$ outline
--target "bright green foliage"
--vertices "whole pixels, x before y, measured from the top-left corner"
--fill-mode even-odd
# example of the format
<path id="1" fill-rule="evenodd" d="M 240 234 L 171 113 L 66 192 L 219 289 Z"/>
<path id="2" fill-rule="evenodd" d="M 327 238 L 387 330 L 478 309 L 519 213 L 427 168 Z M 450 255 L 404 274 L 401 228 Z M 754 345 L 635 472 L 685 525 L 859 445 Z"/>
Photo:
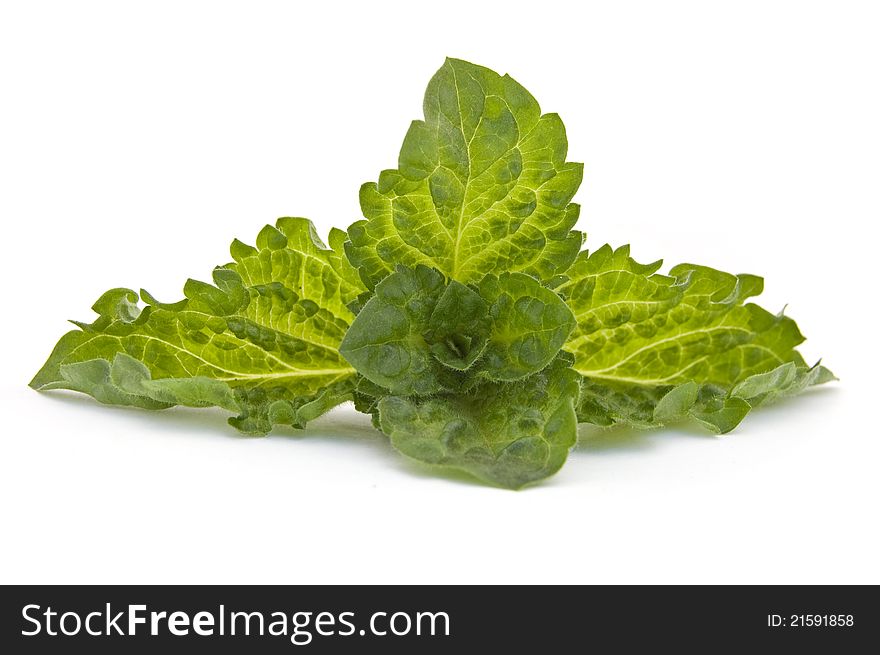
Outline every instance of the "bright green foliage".
<path id="1" fill-rule="evenodd" d="M 503 487 L 516 488 L 551 475 L 561 467 L 577 438 L 577 420 L 574 407 L 578 392 L 578 377 L 564 355 L 538 373 L 518 382 L 485 382 L 465 394 L 447 394 L 423 398 L 415 397 L 385 396 L 378 401 L 379 426 L 399 451 L 417 460 L 465 471 L 481 479 Z"/>
<path id="2" fill-rule="evenodd" d="M 368 301 L 358 314 L 341 345 L 341 353 L 362 375 L 392 394 L 421 396 L 468 389 L 480 380 L 503 381 L 519 380 L 544 368 L 557 354 L 575 325 L 571 312 L 559 296 L 529 276 L 519 273 L 504 273 L 499 276 L 487 276 L 477 284 L 467 286 L 454 281 L 447 284 L 439 272 L 421 265 L 413 269 L 402 267 L 379 283 L 374 297 Z"/>
<path id="3" fill-rule="evenodd" d="M 605 426 L 621 423 L 641 428 L 654 428 L 686 418 L 692 418 L 713 432 L 726 433 L 736 427 L 753 408 L 785 396 L 794 395 L 813 385 L 822 384 L 836 378 L 825 367 L 818 365 L 811 367 L 801 366 L 789 361 L 765 373 L 753 374 L 732 388 L 708 384 L 699 384 L 693 380 L 674 386 L 648 386 L 583 379 L 578 414 L 580 421 Z"/>
<path id="4" fill-rule="evenodd" d="M 804 340 L 794 321 L 780 314 L 776 316 L 745 300 L 762 292 L 763 281 L 756 276 L 727 274 L 710 268 L 686 264 L 673 267 L 669 276 L 656 274 L 661 262 L 641 266 L 630 257 L 628 246 L 615 250 L 605 245 L 591 254 L 583 251 L 567 274 L 569 279 L 556 288 L 566 298 L 579 323 L 564 347 L 575 356 L 574 368 L 585 378 L 578 410 L 581 421 L 605 425 L 621 422 L 642 427 L 656 426 L 689 416 L 717 432 L 731 431 L 753 407 L 783 395 L 795 394 L 807 386 L 834 379 L 828 370 L 820 366 L 809 368 L 795 348 Z"/>
<path id="5" fill-rule="evenodd" d="M 98 319 L 64 335 L 31 384 L 36 389 L 72 388 L 105 403 L 160 410 L 174 405 L 220 407 L 237 414 L 229 422 L 246 433 L 264 434 L 280 423 L 300 427 L 343 401 L 353 400 L 400 452 L 419 461 L 464 471 L 492 484 L 515 489 L 556 473 L 577 441 L 577 421 L 606 426 L 622 423 L 646 429 L 690 418 L 719 434 L 733 429 L 753 408 L 835 378 L 824 366 L 808 367 L 796 349 L 804 339 L 793 320 L 746 301 L 762 292 L 763 279 L 684 263 L 658 275 L 661 262 L 637 264 L 625 248 L 579 252 L 584 236 L 573 229 L 580 207 L 570 202 L 582 179 L 582 165 L 568 162 L 565 128 L 556 114 L 542 114 L 536 100 L 512 78 L 460 60 L 448 59 L 427 85 L 423 119 L 410 124 L 397 165 L 360 189 L 362 216 L 346 233 L 332 229 L 327 248 L 306 219 L 284 218 L 260 231 L 255 248 L 236 241 L 231 246 L 233 262 L 215 270 L 212 284 L 188 280 L 182 301 L 165 305 L 144 292 L 112 288 L 93 305 Z"/>
<path id="6" fill-rule="evenodd" d="M 574 317 L 560 296 L 523 273 L 492 274 L 469 286 L 446 278 L 436 270 L 419 265 L 414 268 L 400 267 L 377 285 L 374 296 L 363 305 L 341 344 L 340 351 L 362 376 L 354 398 L 357 409 L 373 415 L 374 423 L 390 438 L 393 446 L 411 458 L 466 471 L 495 485 L 516 488 L 554 473 L 564 462 L 577 437 L 576 405 L 580 378 L 570 367 L 573 357 L 560 351 L 574 325 Z"/>
<path id="7" fill-rule="evenodd" d="M 400 152 L 397 170 L 383 170 L 377 183 L 364 184 L 359 195 L 364 219 L 351 225 L 345 252 L 375 296 L 362 296 L 353 307 L 360 310 L 342 345 L 341 351 L 364 378 L 355 397 L 356 407 L 371 414 L 396 447 L 413 458 L 458 468 L 503 486 L 516 487 L 556 472 L 576 438 L 573 405 L 577 398 L 578 379 L 567 367 L 568 358 L 557 357 L 575 322 L 560 296 L 543 285 L 557 281 L 578 254 L 584 236 L 572 230 L 580 208 L 570 202 L 582 179 L 582 164 L 566 163 L 567 141 L 564 126 L 556 114 L 542 115 L 537 101 L 512 78 L 463 61 L 448 59 L 428 84 L 424 102 L 424 120 L 412 122 Z"/>
<path id="8" fill-rule="evenodd" d="M 359 278 L 342 255 L 343 232 L 335 230 L 330 234 L 331 249 L 322 244 L 309 220 L 286 217 L 260 231 L 255 248 L 235 241 L 230 249 L 235 262 L 214 270 L 214 285 L 190 280 L 184 285 L 185 300 L 172 304 L 159 303 L 143 290 L 140 295 L 146 306 L 138 307 L 138 294 L 128 289 L 113 289 L 104 294 L 93 307 L 98 319 L 64 335 L 30 386 L 39 389 L 67 388 L 89 394 L 104 403 L 159 409 L 175 405 L 218 406 L 240 414 L 229 421 L 245 433 L 266 434 L 275 423 L 300 426 L 351 396 L 356 372 L 339 354 L 338 347 L 353 316 L 345 306 L 364 290 Z"/>
<path id="9" fill-rule="evenodd" d="M 564 271 L 579 251 L 583 235 L 571 231 L 580 208 L 570 202 L 582 179 L 582 164 L 566 163 L 567 141 L 563 124 L 557 114 L 542 114 L 533 96 L 510 77 L 460 60 L 448 59 L 428 84 L 424 100 L 424 121 L 413 121 L 401 147 L 397 170 L 384 170 L 376 183 L 363 184 L 359 195 L 364 219 L 350 226 L 347 254 L 371 288 L 400 264 L 412 267 L 420 264 L 437 270 L 450 279 L 465 283 L 478 282 L 488 273 L 521 271 L 545 281 Z"/>

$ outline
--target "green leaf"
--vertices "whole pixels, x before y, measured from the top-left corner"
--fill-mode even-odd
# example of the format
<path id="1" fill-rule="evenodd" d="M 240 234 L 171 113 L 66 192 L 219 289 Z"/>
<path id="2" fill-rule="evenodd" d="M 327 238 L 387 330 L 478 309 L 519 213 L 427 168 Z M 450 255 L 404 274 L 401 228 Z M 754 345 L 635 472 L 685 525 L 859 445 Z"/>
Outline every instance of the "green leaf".
<path id="1" fill-rule="evenodd" d="M 564 125 L 557 114 L 541 114 L 540 107 L 528 91 L 510 77 L 461 60 L 448 59 L 428 84 L 424 102 L 424 120 L 413 121 L 401 147 L 397 170 L 384 170 L 376 183 L 363 184 L 359 195 L 364 219 L 351 225 L 346 252 L 370 289 L 400 264 L 413 267 L 421 264 L 437 270 L 450 279 L 466 283 L 479 281 L 488 272 L 520 271 L 546 281 L 565 271 L 578 253 L 583 235 L 571 231 L 580 209 L 570 202 L 582 179 L 582 164 L 566 162 L 567 142 Z"/>
<path id="2" fill-rule="evenodd" d="M 422 335 L 429 327 L 430 318 L 445 286 L 443 276 L 435 270 L 419 265 L 414 269 L 402 268 L 384 280 L 376 289 L 376 295 L 368 301 L 358 313 L 341 344 L 340 351 L 345 358 L 361 374 L 376 384 L 403 395 L 436 393 L 442 386 L 430 347 Z"/>
<path id="3" fill-rule="evenodd" d="M 99 319 L 64 335 L 30 386 L 40 390 L 65 388 L 87 393 L 104 403 L 159 409 L 174 405 L 217 406 L 240 414 L 229 422 L 246 433 L 263 434 L 279 423 L 299 427 L 352 395 L 356 372 L 339 354 L 339 345 L 354 315 L 345 307 L 364 291 L 357 274 L 341 253 L 345 234 L 335 229 L 330 235 L 331 249 L 320 241 L 310 220 L 282 217 L 276 227 L 266 226 L 259 234 L 255 248 L 236 241 L 230 246 L 234 262 L 214 270 L 213 285 L 191 279 L 184 285 L 184 300 L 172 304 L 160 303 L 144 290 L 139 296 L 147 305 L 140 309 L 138 294 L 129 289 L 110 289 L 92 306 Z"/>
<path id="4" fill-rule="evenodd" d="M 478 285 L 479 292 L 490 306 L 489 313 L 492 320 L 492 329 L 481 367 L 484 375 L 491 380 L 508 381 L 520 379 L 542 369 L 550 363 L 561 349 L 576 324 L 571 311 L 557 293 L 542 286 L 532 278 L 519 272 L 497 276 L 486 276 Z"/>
<path id="5" fill-rule="evenodd" d="M 395 395 L 429 395 L 447 391 L 464 391 L 480 380 L 507 381 L 521 379 L 544 368 L 557 355 L 574 325 L 574 317 L 560 297 L 533 278 L 520 273 L 506 273 L 499 276 L 488 276 L 470 287 L 454 281 L 447 283 L 438 271 L 420 265 L 414 268 L 401 267 L 377 285 L 375 295 L 361 309 L 343 340 L 340 351 L 361 375 Z"/>
<path id="6" fill-rule="evenodd" d="M 746 301 L 762 292 L 763 280 L 684 263 L 658 275 L 661 262 L 638 264 L 627 247 L 580 253 L 584 235 L 573 230 L 580 208 L 571 201 L 581 182 L 584 166 L 567 161 L 566 129 L 557 114 L 542 114 L 537 101 L 513 78 L 461 60 L 448 59 L 430 81 L 424 97 L 424 119 L 412 122 L 400 150 L 397 167 L 359 189 L 363 217 L 346 232 L 331 229 L 328 248 L 306 218 L 284 218 L 260 231 L 255 246 L 232 242 L 232 262 L 214 270 L 212 284 L 189 279 L 179 303 L 161 303 L 144 290 L 110 289 L 92 306 L 99 318 L 64 335 L 30 385 L 38 390 L 68 389 L 86 393 L 101 402 L 156 410 L 174 406 L 219 407 L 236 414 L 228 422 L 248 434 L 265 434 L 277 425 L 301 426 L 349 399 L 407 456 L 432 464 L 462 470 L 494 484 L 514 489 L 557 472 L 577 438 L 577 420 L 605 426 L 621 423 L 648 428 L 689 419 L 721 434 L 734 428 L 753 408 L 835 378 L 824 366 L 808 367 L 796 349 L 804 339 L 793 320 Z"/>
<path id="7" fill-rule="evenodd" d="M 469 369 L 486 350 L 493 324 L 489 313 L 490 305 L 477 290 L 453 280 L 446 286 L 431 314 L 425 335 L 425 339 L 433 356 L 442 364 L 453 369 L 461 371 Z"/>
<path id="8" fill-rule="evenodd" d="M 517 488 L 552 475 L 562 466 L 577 438 L 577 421 L 574 406 L 578 393 L 578 375 L 568 367 L 569 360 L 563 355 L 539 373 L 517 382 L 486 382 L 466 394 L 450 394 L 425 398 L 387 396 L 378 401 L 379 422 L 382 430 L 400 452 L 419 461 L 465 471 L 482 480 L 507 488 Z"/>
<path id="9" fill-rule="evenodd" d="M 615 251 L 606 245 L 591 254 L 583 251 L 556 290 L 565 296 L 578 322 L 564 348 L 575 355 L 574 368 L 585 378 L 578 410 L 580 420 L 601 425 L 624 423 L 640 427 L 651 427 L 690 417 L 718 433 L 732 430 L 753 407 L 834 378 L 822 366 L 808 367 L 795 348 L 804 340 L 794 321 L 781 314 L 775 315 L 745 300 L 762 292 L 763 280 L 752 275 L 733 275 L 702 266 L 685 264 L 674 267 L 668 276 L 656 273 L 662 262 L 645 265 L 633 261 L 626 246 Z"/>
<path id="10" fill-rule="evenodd" d="M 752 409 L 782 397 L 798 394 L 808 387 L 835 379 L 829 370 L 819 365 L 811 367 L 801 366 L 789 361 L 767 372 L 750 376 L 732 389 L 690 381 L 674 386 L 648 386 L 583 379 L 578 411 L 579 421 L 605 426 L 621 423 L 639 428 L 653 428 L 690 418 L 716 433 L 725 433 L 734 429 Z"/>

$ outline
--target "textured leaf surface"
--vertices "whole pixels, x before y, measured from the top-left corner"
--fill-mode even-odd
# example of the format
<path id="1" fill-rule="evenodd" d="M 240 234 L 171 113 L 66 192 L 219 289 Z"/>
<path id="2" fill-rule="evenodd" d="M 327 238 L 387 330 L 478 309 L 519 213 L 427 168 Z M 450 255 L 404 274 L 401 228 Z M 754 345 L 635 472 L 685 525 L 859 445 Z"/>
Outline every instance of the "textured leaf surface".
<path id="1" fill-rule="evenodd" d="M 517 380 L 540 370 L 549 364 L 558 353 L 575 324 L 572 314 L 560 297 L 530 276 L 518 273 L 487 276 L 479 283 L 469 286 L 453 281 L 447 284 L 440 272 L 420 265 L 413 269 L 401 267 L 377 286 L 375 295 L 361 309 L 342 343 L 341 352 L 360 374 L 396 395 L 427 395 L 453 390 L 463 391 L 482 379 L 497 381 Z"/>
<path id="2" fill-rule="evenodd" d="M 674 386 L 648 386 L 583 379 L 578 411 L 579 421 L 607 427 L 619 423 L 641 428 L 654 428 L 690 417 L 715 433 L 725 433 L 735 428 L 752 409 L 782 397 L 798 394 L 809 386 L 825 383 L 836 378 L 822 365 L 811 367 L 801 366 L 789 361 L 768 372 L 750 376 L 731 389 L 709 384 L 701 384 L 691 381 Z"/>
<path id="3" fill-rule="evenodd" d="M 574 368 L 585 378 L 578 410 L 581 421 L 605 425 L 621 422 L 643 427 L 655 426 L 689 416 L 717 432 L 727 432 L 738 424 L 751 408 L 780 396 L 789 395 L 834 378 L 823 366 L 808 367 L 795 348 L 804 340 L 794 321 L 780 314 L 775 315 L 745 300 L 762 292 L 763 280 L 752 275 L 733 275 L 705 267 L 685 264 L 674 267 L 668 276 L 655 273 L 662 263 L 642 265 L 630 258 L 628 247 L 613 250 L 606 245 L 593 253 L 582 253 L 567 274 L 569 279 L 556 288 L 565 296 L 578 322 L 565 347 L 575 356 Z"/>
<path id="4" fill-rule="evenodd" d="M 331 249 L 322 244 L 309 220 L 286 217 L 260 231 L 255 248 L 235 240 L 230 248 L 235 262 L 214 270 L 213 285 L 189 279 L 184 288 L 184 300 L 172 304 L 160 303 L 143 290 L 139 297 L 147 306 L 140 308 L 138 294 L 128 289 L 112 289 L 92 306 L 99 319 L 64 335 L 30 386 L 41 390 L 63 388 L 89 393 L 101 402 L 158 409 L 174 405 L 222 407 L 240 414 L 229 422 L 246 433 L 267 433 L 275 423 L 299 426 L 350 397 L 355 382 L 355 370 L 340 356 L 338 347 L 354 315 L 345 306 L 365 290 L 342 253 L 343 232 L 330 232 Z"/>
<path id="5" fill-rule="evenodd" d="M 463 470 L 481 479 L 503 487 L 516 488 L 551 475 L 561 467 L 577 438 L 577 421 L 574 406 L 578 393 L 578 375 L 569 368 L 565 355 L 539 373 L 517 382 L 484 383 L 467 394 L 449 394 L 426 398 L 387 396 L 377 401 L 380 427 L 397 449 L 409 457 L 432 464 Z"/>
<path id="6" fill-rule="evenodd" d="M 510 77 L 461 60 L 448 59 L 430 81 L 424 97 L 424 118 L 410 124 L 396 166 L 360 188 L 362 217 L 346 233 L 333 229 L 326 247 L 308 220 L 287 217 L 261 231 L 254 246 L 232 242 L 233 262 L 215 270 L 212 284 L 188 280 L 180 303 L 161 303 L 144 290 L 111 289 L 92 306 L 99 318 L 64 335 L 31 384 L 36 389 L 70 389 L 89 394 L 101 402 L 149 409 L 218 406 L 236 414 L 229 422 L 246 433 L 264 434 L 280 423 L 299 427 L 349 398 L 407 457 L 461 470 L 494 484 L 514 489 L 557 472 L 577 438 L 577 421 L 652 427 L 688 418 L 718 433 L 732 430 L 752 408 L 835 378 L 824 366 L 808 367 L 796 349 L 803 339 L 794 321 L 746 301 L 762 291 L 762 279 L 684 263 L 658 275 L 661 263 L 639 264 L 629 257 L 628 247 L 579 253 L 584 235 L 573 230 L 580 208 L 571 201 L 582 180 L 582 164 L 567 162 L 567 136 L 559 116 L 543 113 L 532 95 Z"/>
<path id="7" fill-rule="evenodd" d="M 349 230 L 348 256 L 371 288 L 400 264 L 412 267 L 420 264 L 439 270 L 448 278 L 465 283 L 479 281 L 487 272 L 522 271 L 545 281 L 566 270 L 580 249 L 582 234 L 570 231 L 578 216 L 579 206 L 569 203 L 582 180 L 582 164 L 566 163 L 567 141 L 563 123 L 555 113 L 542 115 L 535 99 L 512 78 L 460 60 L 448 59 L 429 83 L 424 100 L 424 120 L 413 122 L 404 140 L 396 170 L 383 170 L 377 183 L 367 183 L 361 188 L 360 199 L 364 220 L 354 223 Z"/>

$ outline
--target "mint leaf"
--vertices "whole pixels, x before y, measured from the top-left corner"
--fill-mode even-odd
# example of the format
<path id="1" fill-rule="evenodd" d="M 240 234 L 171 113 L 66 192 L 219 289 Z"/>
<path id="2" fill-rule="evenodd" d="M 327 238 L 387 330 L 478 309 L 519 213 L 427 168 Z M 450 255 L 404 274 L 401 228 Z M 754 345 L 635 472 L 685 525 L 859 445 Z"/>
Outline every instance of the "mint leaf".
<path id="1" fill-rule="evenodd" d="M 582 241 L 582 234 L 571 231 L 580 209 L 570 202 L 582 179 L 582 165 L 566 162 L 567 142 L 564 126 L 557 114 L 541 114 L 540 107 L 528 91 L 510 77 L 461 60 L 448 59 L 428 84 L 424 101 L 424 120 L 413 121 L 401 147 L 397 170 L 383 170 L 377 183 L 364 183 L 359 194 L 364 219 L 349 227 L 348 256 L 370 288 L 401 264 L 412 268 L 420 264 L 438 270 L 447 278 L 466 283 L 479 281 L 487 272 L 524 272 L 545 281 L 564 271 L 574 259 Z"/>
<path id="2" fill-rule="evenodd" d="M 492 484 L 515 489 L 553 474 L 562 466 L 577 438 L 577 421 L 574 406 L 578 393 L 578 375 L 568 367 L 565 354 L 539 373 L 517 382 L 486 382 L 464 394 L 450 394 L 424 398 L 414 397 L 386 396 L 377 401 L 380 428 L 390 439 L 393 446 L 408 457 L 427 463 L 462 470 Z"/>
<path id="3" fill-rule="evenodd" d="M 541 370 L 551 362 L 565 343 L 576 322 L 570 310 L 558 294 L 540 285 L 535 279 L 520 273 L 510 273 L 497 276 L 486 276 L 477 286 L 481 295 L 490 305 L 489 313 L 492 320 L 492 330 L 481 367 L 486 377 L 493 380 L 516 380 Z"/>
<path id="4" fill-rule="evenodd" d="M 745 300 L 762 292 L 763 280 L 751 275 L 733 275 L 702 266 L 685 264 L 674 267 L 668 276 L 656 273 L 662 262 L 645 265 L 633 261 L 626 246 L 614 251 L 607 245 L 592 253 L 582 252 L 557 289 L 566 298 L 579 323 L 564 347 L 575 356 L 574 368 L 585 378 L 578 408 L 580 420 L 605 426 L 620 422 L 640 427 L 651 427 L 690 417 L 717 432 L 731 431 L 752 408 L 776 398 L 800 392 L 808 386 L 824 383 L 834 376 L 822 366 L 808 367 L 795 347 L 804 340 L 794 321 L 781 314 L 775 315 Z"/>
<path id="5" fill-rule="evenodd" d="M 402 268 L 384 280 L 376 289 L 376 295 L 363 306 L 341 344 L 340 350 L 344 357 L 363 375 L 373 382 L 395 393 L 427 395 L 438 391 L 443 387 L 429 347 L 422 334 L 428 329 L 431 315 L 444 288 L 444 278 L 435 270 L 420 266 L 414 269 Z"/>
<path id="6" fill-rule="evenodd" d="M 476 289 L 453 280 L 448 284 L 439 298 L 431 314 L 425 335 L 431 354 L 442 364 L 455 370 L 464 371 L 470 368 L 485 352 L 493 327 L 489 302 Z"/>
<path id="7" fill-rule="evenodd" d="M 353 395 L 355 372 L 337 350 L 353 316 L 345 306 L 364 291 L 358 276 L 342 255 L 343 232 L 336 230 L 330 234 L 331 249 L 320 241 L 310 220 L 286 217 L 260 231 L 255 248 L 235 240 L 231 248 L 234 262 L 214 270 L 213 285 L 189 279 L 184 288 L 184 300 L 172 304 L 160 303 L 143 290 L 139 298 L 148 304 L 141 309 L 138 294 L 128 289 L 113 289 L 104 294 L 93 307 L 98 319 L 64 335 L 30 386 L 40 390 L 63 388 L 87 393 L 104 403 L 159 409 L 175 405 L 220 407 L 240 414 L 229 422 L 246 433 L 265 434 L 276 424 L 302 425 Z"/>
<path id="8" fill-rule="evenodd" d="M 661 262 L 638 264 L 625 248 L 579 252 L 584 235 L 573 230 L 580 208 L 571 201 L 582 179 L 582 164 L 567 162 L 566 130 L 557 114 L 542 114 L 537 101 L 512 78 L 461 60 L 448 59 L 430 81 L 424 99 L 424 120 L 413 121 L 401 147 L 397 168 L 360 187 L 362 216 L 346 233 L 334 228 L 325 247 L 309 220 L 286 217 L 260 231 L 254 247 L 233 241 L 231 263 L 215 269 L 212 284 L 189 280 L 179 303 L 160 303 L 148 293 L 119 288 L 108 291 L 92 306 L 99 318 L 64 335 L 30 385 L 39 390 L 62 388 L 84 392 L 105 403 L 152 409 L 217 406 L 236 413 L 229 423 L 249 434 L 265 434 L 276 425 L 302 426 L 340 403 L 352 400 L 403 454 L 423 462 L 462 470 L 493 484 L 515 489 L 557 472 L 577 438 L 577 420 L 602 426 L 620 423 L 647 428 L 690 419 L 719 434 L 733 429 L 754 408 L 835 378 L 822 365 L 808 366 L 796 349 L 804 339 L 794 321 L 747 301 L 762 292 L 763 279 L 684 263 L 660 275 Z"/>
<path id="9" fill-rule="evenodd" d="M 520 379 L 539 371 L 549 364 L 558 353 L 574 326 L 574 317 L 560 297 L 533 278 L 519 273 L 505 273 L 498 276 L 489 275 L 476 284 L 467 286 L 452 280 L 447 284 L 440 272 L 420 265 L 414 268 L 400 267 L 377 285 L 375 295 L 361 309 L 342 342 L 340 351 L 361 375 L 395 395 L 429 395 L 447 391 L 464 391 L 480 380 L 506 381 Z"/>
<path id="10" fill-rule="evenodd" d="M 733 389 L 690 381 L 674 386 L 645 386 L 604 381 L 596 382 L 584 377 L 578 408 L 579 421 L 605 426 L 619 423 L 641 428 L 653 428 L 691 418 L 715 433 L 726 433 L 735 428 L 752 409 L 782 397 L 798 394 L 808 387 L 834 380 L 833 374 L 821 365 L 806 368 L 789 361 L 768 372 L 749 376 Z"/>
<path id="11" fill-rule="evenodd" d="M 463 61 L 448 59 L 429 83 L 424 102 L 425 120 L 413 122 L 401 148 L 397 170 L 382 171 L 378 182 L 362 185 L 360 197 L 364 219 L 351 226 L 345 252 L 374 296 L 361 295 L 353 306 L 358 314 L 341 345 L 341 352 L 363 377 L 354 395 L 357 409 L 368 412 L 399 449 L 417 459 L 456 467 L 503 486 L 517 487 L 556 471 L 575 440 L 577 377 L 569 368 L 570 358 L 559 354 L 576 321 L 559 295 L 542 284 L 555 282 L 575 258 L 584 237 L 572 230 L 580 208 L 570 202 L 582 179 L 582 164 L 566 163 L 567 143 L 564 126 L 556 114 L 542 115 L 535 99 L 512 78 Z"/>

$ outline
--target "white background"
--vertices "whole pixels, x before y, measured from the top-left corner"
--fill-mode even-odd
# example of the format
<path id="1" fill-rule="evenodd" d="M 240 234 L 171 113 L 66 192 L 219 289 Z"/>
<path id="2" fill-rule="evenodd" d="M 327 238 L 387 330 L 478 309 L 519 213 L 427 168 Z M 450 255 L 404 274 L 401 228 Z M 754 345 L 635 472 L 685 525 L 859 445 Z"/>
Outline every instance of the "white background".
<path id="1" fill-rule="evenodd" d="M 2 220 L 0 515 L 0 582 L 190 583 L 475 582 L 878 583 L 877 289 L 877 223 L 880 218 L 880 54 L 877 3 L 867 2 L 454 2 L 434 3 L 229 3 L 6 2 L 0 10 L 0 216 Z M 423 87 L 448 54 L 512 74 L 567 124 L 571 160 L 585 162 L 581 223 L 591 247 L 631 242 L 638 260 L 689 261 L 766 276 L 765 306 L 787 309 L 810 338 L 802 350 L 810 362 L 822 356 L 842 382 L 751 415 L 735 433 L 718 439 L 687 426 L 650 433 L 585 429 L 564 470 L 544 484 L 516 493 L 434 474 L 401 457 L 354 410 L 340 409 L 303 432 L 283 431 L 262 440 L 238 437 L 221 411 L 174 410 L 158 413 L 106 407 L 74 394 L 35 392 L 25 387 L 71 319 L 91 320 L 90 304 L 108 287 L 146 287 L 160 299 L 177 300 L 185 277 L 208 278 L 214 265 L 226 262 L 232 237 L 251 242 L 262 225 L 282 215 L 308 215 L 325 232 L 359 219 L 358 186 L 394 164 L 409 121 L 420 116 Z"/>

